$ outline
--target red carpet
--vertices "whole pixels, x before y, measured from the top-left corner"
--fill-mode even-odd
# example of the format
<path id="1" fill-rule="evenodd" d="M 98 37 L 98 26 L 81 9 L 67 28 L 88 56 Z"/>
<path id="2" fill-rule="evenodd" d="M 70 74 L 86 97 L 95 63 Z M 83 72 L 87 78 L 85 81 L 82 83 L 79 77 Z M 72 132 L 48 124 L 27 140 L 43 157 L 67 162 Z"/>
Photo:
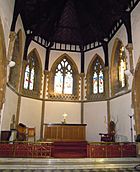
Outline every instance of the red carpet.
<path id="1" fill-rule="evenodd" d="M 87 157 L 87 142 L 85 141 L 80 141 L 82 142 L 78 141 L 80 142 L 54 142 L 52 149 L 52 157 L 61 158 L 83 158 Z"/>

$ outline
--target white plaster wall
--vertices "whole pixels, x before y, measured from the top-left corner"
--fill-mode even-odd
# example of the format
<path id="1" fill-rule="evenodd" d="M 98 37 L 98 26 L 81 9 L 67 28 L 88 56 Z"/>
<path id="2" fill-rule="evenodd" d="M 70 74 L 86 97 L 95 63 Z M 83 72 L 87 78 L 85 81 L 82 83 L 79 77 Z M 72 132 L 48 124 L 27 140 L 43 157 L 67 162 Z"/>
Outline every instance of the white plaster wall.
<path id="1" fill-rule="evenodd" d="M 46 49 L 35 42 L 33 41 L 31 41 L 31 45 L 30 43 L 28 50 L 28 54 L 35 48 L 36 48 L 39 54 L 41 61 L 42 65 L 42 69 L 44 72 L 45 67 L 44 69 L 45 64 L 46 50 Z"/>
<path id="2" fill-rule="evenodd" d="M 103 102 L 93 102 L 85 103 L 84 106 L 84 123 L 88 124 L 87 125 L 86 133 L 86 137 L 87 141 L 94 141 L 96 142 L 100 141 L 100 137 L 99 133 L 107 133 L 107 123 L 106 125 L 105 121 L 107 114 L 107 102 L 105 101 L 101 101 Z"/>
<path id="3" fill-rule="evenodd" d="M 95 54 L 98 54 L 103 60 L 105 62 L 104 52 L 102 47 L 101 47 L 94 49 L 90 51 L 85 52 L 85 75 L 87 72 L 87 70 L 90 63 Z"/>
<path id="4" fill-rule="evenodd" d="M 36 139 L 38 140 L 40 137 L 40 130 L 41 118 L 41 114 L 42 102 L 38 100 L 22 97 L 21 100 L 20 114 L 19 118 L 19 122 L 23 123 L 28 127 L 35 127 L 36 129 Z"/>
<path id="5" fill-rule="evenodd" d="M 26 37 L 23 25 L 22 20 L 20 14 L 17 19 L 15 29 L 15 31 L 17 34 L 20 29 L 22 32 L 22 57 L 20 58 L 23 58 L 24 46 Z"/>
<path id="6" fill-rule="evenodd" d="M 119 30 L 118 30 L 114 36 L 110 41 L 108 45 L 108 49 L 109 61 L 109 67 L 111 63 L 112 52 L 116 37 L 117 38 L 119 38 L 122 42 L 125 47 L 128 43 L 127 36 L 126 27 L 123 25 L 122 25 Z M 126 53 L 127 53 L 127 52 L 125 49 Z"/>
<path id="7" fill-rule="evenodd" d="M 8 51 L 8 47 L 9 37 L 10 29 L 13 16 L 13 12 L 14 8 L 15 0 L 0 0 L 0 15 L 2 22 L 4 30 L 5 40 L 6 47 L 6 51 Z"/>
<path id="8" fill-rule="evenodd" d="M 110 112 L 112 116 L 118 117 L 117 130 L 118 137 L 117 138 L 118 141 L 131 141 L 130 124 L 130 119 L 128 115 L 132 114 L 133 112 L 133 110 L 131 108 L 131 93 L 124 95 L 117 98 L 112 99 L 110 102 Z M 140 48 L 139 50 L 140 40 L 139 34 L 140 26 L 140 18 L 139 20 L 140 15 L 139 10 L 140 12 L 140 4 L 138 4 L 136 8 L 133 11 L 131 15 L 132 33 L 132 38 L 134 51 L 134 66 L 136 66 L 136 63 L 140 55 Z M 115 38 L 119 38 L 123 42 L 124 46 L 126 46 L 128 42 L 127 37 L 126 29 L 124 25 L 122 25 L 122 26 L 117 32 L 114 37 L 113 37 L 109 43 L 109 64 L 111 63 L 111 59 L 113 46 L 115 41 Z M 128 80 L 129 84 L 129 89 L 133 88 L 132 87 L 132 83 L 133 77 L 134 76 L 130 75 Z M 129 55 L 127 50 L 126 51 L 125 49 L 127 56 L 128 70 L 129 68 Z M 133 134 L 135 135 L 135 131 Z M 133 123 L 134 125 L 134 120 Z"/>
<path id="9" fill-rule="evenodd" d="M 136 66 L 136 64 L 138 60 L 138 59 L 140 56 L 140 2 L 132 12 L 131 14 L 131 18 L 132 34 L 133 48 L 134 50 L 133 49 L 134 57 L 134 66 Z"/>
<path id="10" fill-rule="evenodd" d="M 57 59 L 59 57 L 65 53 L 69 55 L 75 62 L 77 66 L 79 74 L 81 71 L 81 53 L 77 53 L 65 51 L 56 51 L 52 50 L 50 51 L 49 66 L 49 70 L 50 70 L 53 64 Z"/>
<path id="11" fill-rule="evenodd" d="M 2 130 L 8 130 L 10 129 L 10 125 L 13 113 L 14 114 L 16 114 L 17 108 L 18 97 L 17 94 L 15 94 L 8 86 L 6 89 L 6 101 L 4 105 L 3 117 L 2 122 Z"/>
<path id="12" fill-rule="evenodd" d="M 116 125 L 117 137 L 117 141 L 131 141 L 130 123 L 130 119 L 129 115 L 132 115 L 133 113 L 132 109 L 131 108 L 131 93 L 129 93 L 111 100 L 110 103 L 110 112 L 111 116 L 115 119 L 116 122 L 118 117 L 118 121 Z M 134 122 L 133 120 L 133 124 L 134 126 Z M 134 134 L 135 136 L 135 131 Z"/>
<path id="13" fill-rule="evenodd" d="M 51 101 L 53 102 L 46 102 L 45 105 L 45 112 L 44 123 L 61 123 L 63 120 L 63 116 L 61 116 L 65 113 L 68 114 L 67 119 L 66 118 L 67 123 L 77 124 L 81 123 L 81 117 L 80 113 L 81 115 L 80 109 L 81 111 L 81 107 L 80 103 L 64 102 L 55 102 Z"/>

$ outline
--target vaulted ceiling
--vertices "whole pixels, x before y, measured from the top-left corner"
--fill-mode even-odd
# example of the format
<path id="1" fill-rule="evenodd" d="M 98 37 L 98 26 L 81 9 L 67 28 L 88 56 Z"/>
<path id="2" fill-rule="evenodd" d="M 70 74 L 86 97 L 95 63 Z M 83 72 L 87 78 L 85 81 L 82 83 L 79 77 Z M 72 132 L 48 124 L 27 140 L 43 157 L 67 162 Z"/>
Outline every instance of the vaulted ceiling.
<path id="1" fill-rule="evenodd" d="M 26 33 L 31 33 L 35 36 L 39 36 L 43 39 L 49 42 L 54 42 L 67 44 L 82 45 L 86 45 L 97 41 L 100 42 L 110 39 L 109 35 L 112 31 L 112 29 L 116 26 L 117 22 L 121 23 L 123 16 L 127 13 L 131 11 L 132 3 L 134 3 L 134 0 L 16 0 L 15 11 L 15 15 L 20 13 Z"/>

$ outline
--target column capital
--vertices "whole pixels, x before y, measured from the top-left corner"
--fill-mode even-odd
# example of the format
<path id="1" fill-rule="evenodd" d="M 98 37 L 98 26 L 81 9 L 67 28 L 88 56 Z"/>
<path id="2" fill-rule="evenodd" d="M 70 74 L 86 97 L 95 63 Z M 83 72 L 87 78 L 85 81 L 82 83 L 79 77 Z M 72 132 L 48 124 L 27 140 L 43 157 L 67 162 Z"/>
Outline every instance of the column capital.
<path id="1" fill-rule="evenodd" d="M 80 77 L 85 77 L 85 73 L 80 73 Z"/>
<path id="2" fill-rule="evenodd" d="M 104 69 L 105 71 L 109 71 L 109 67 L 107 66 L 105 66 Z"/>
<path id="3" fill-rule="evenodd" d="M 16 39 L 16 35 L 17 35 L 15 32 L 11 31 L 9 37 L 11 42 L 15 40 Z"/>
<path id="4" fill-rule="evenodd" d="M 44 75 L 49 75 L 50 72 L 48 70 L 44 70 Z"/>
<path id="5" fill-rule="evenodd" d="M 133 59 L 133 53 L 132 52 L 133 48 L 133 44 L 132 43 L 128 43 L 126 46 L 127 51 L 128 49 L 129 55 L 129 59 L 130 67 L 130 71 L 132 74 L 133 75 L 134 74 L 134 70 Z"/>
<path id="6" fill-rule="evenodd" d="M 126 48 L 128 51 L 132 51 L 133 49 L 133 44 L 132 43 L 128 43 L 126 46 Z"/>

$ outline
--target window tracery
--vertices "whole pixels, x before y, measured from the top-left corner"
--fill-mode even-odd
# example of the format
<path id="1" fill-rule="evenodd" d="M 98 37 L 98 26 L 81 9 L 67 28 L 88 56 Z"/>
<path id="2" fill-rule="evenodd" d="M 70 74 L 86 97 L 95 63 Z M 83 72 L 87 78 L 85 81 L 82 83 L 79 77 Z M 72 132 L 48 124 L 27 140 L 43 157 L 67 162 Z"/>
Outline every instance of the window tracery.
<path id="1" fill-rule="evenodd" d="M 49 84 L 49 98 L 53 99 L 68 100 L 74 100 L 78 99 L 79 95 L 79 76 L 77 68 L 73 60 L 66 54 L 64 54 L 56 60 L 56 61 L 52 66 L 50 73 Z"/>
<path id="2" fill-rule="evenodd" d="M 24 73 L 23 77 L 22 81 L 23 79 L 22 89 L 22 93 L 28 96 L 39 97 L 40 97 L 41 88 L 42 74 L 42 67 L 40 59 L 38 53 L 36 49 L 33 49 L 29 54 L 27 60 L 28 61 L 24 61 L 23 68 L 23 73 Z"/>
<path id="3" fill-rule="evenodd" d="M 104 77 L 105 79 L 104 70 L 104 64 L 102 58 L 97 55 L 95 55 L 91 62 L 90 62 L 87 73 L 87 78 L 86 76 L 87 82 L 87 99 L 90 100 L 103 99 L 105 96 L 105 81 Z"/>
<path id="4" fill-rule="evenodd" d="M 126 58 L 125 49 L 123 45 L 122 41 L 121 41 L 118 39 L 116 39 L 114 44 L 113 53 L 112 51 L 111 67 L 111 87 L 112 95 L 114 95 L 120 92 L 121 91 L 126 90 L 128 89 L 127 78 L 125 74 L 125 71 L 127 68 Z"/>

